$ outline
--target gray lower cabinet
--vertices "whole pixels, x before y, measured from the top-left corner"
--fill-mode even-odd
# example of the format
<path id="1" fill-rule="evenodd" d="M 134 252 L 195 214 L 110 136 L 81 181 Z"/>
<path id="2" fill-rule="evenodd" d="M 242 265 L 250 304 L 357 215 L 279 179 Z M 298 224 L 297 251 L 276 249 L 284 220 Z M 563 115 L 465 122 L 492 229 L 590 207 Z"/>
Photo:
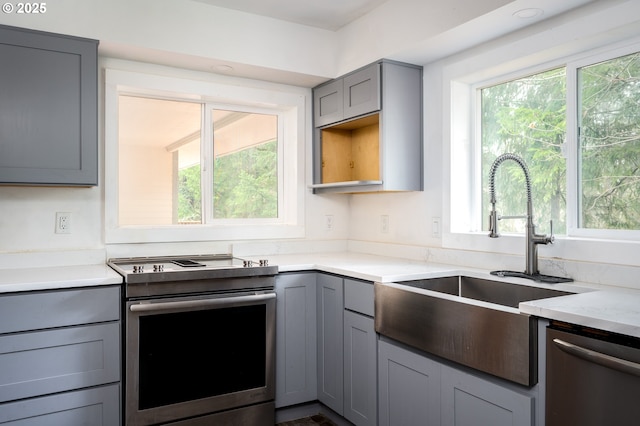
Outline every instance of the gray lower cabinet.
<path id="1" fill-rule="evenodd" d="M 120 359 L 121 355 L 120 302 L 120 286 L 90 288 L 0 295 L 0 311 L 4 317 L 0 329 L 0 424 L 41 425 L 61 424 L 68 425 L 120 425 Z"/>
<path id="2" fill-rule="evenodd" d="M 442 426 L 472 426 L 481 425 L 504 426 L 531 426 L 533 422 L 533 407 L 534 398 L 473 375 L 443 365 L 442 370 Z"/>
<path id="3" fill-rule="evenodd" d="M 0 56 L 2 63 L 0 70 L 0 183 L 38 185 L 74 185 L 89 186 L 98 184 L 97 79 L 97 41 L 0 25 Z"/>
<path id="4" fill-rule="evenodd" d="M 535 397 L 526 390 L 519 391 L 509 384 L 502 385 L 498 379 L 490 379 L 455 368 L 395 342 L 382 339 L 379 343 L 379 387 L 380 425 L 467 426 L 487 425 L 496 426 L 530 426 L 534 424 L 534 405 Z"/>
<path id="5" fill-rule="evenodd" d="M 440 394 L 441 372 L 440 365 L 434 361 L 411 350 L 381 339 L 378 343 L 379 419 L 379 426 L 440 426 Z"/>
<path id="6" fill-rule="evenodd" d="M 277 297 L 276 314 L 276 392 L 275 403 L 278 408 L 317 400 L 316 341 L 316 272 L 311 273 L 282 273 L 277 276 L 275 285 Z"/>
<path id="7" fill-rule="evenodd" d="M 343 344 L 343 315 L 344 309 L 343 278 L 325 274 L 317 274 L 317 337 L 318 341 L 317 354 L 318 394 L 318 400 L 339 414 L 344 415 L 343 356 L 344 351 Z"/>
<path id="8" fill-rule="evenodd" d="M 377 342 L 374 319 L 370 317 L 345 309 L 344 316 L 344 417 L 356 425 L 377 425 L 377 419 L 377 362 L 376 352 Z"/>
<path id="9" fill-rule="evenodd" d="M 377 340 L 374 326 L 373 284 L 322 273 L 297 273 L 280 273 L 276 279 L 277 306 L 276 323 L 276 407 L 280 408 L 317 400 L 356 425 L 377 425 Z"/>
<path id="10" fill-rule="evenodd" d="M 13 402 L 0 405 L 0 424 L 26 426 L 50 426 L 54 425 L 75 426 L 108 426 L 120 424 L 120 387 L 116 384 L 77 391 L 68 392 L 37 398 Z"/>

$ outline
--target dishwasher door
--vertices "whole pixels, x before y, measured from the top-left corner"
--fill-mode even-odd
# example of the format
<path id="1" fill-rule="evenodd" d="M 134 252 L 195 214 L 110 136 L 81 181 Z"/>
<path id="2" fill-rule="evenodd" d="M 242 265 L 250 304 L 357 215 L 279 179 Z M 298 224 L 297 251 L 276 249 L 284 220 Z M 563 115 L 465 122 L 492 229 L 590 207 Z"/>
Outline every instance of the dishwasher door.
<path id="1" fill-rule="evenodd" d="M 553 323 L 547 330 L 546 413 L 546 426 L 566 426 L 571 425 L 592 426 L 612 425 L 619 426 L 640 424 L 640 339 L 633 338 L 590 329 L 586 329 L 562 323 Z"/>

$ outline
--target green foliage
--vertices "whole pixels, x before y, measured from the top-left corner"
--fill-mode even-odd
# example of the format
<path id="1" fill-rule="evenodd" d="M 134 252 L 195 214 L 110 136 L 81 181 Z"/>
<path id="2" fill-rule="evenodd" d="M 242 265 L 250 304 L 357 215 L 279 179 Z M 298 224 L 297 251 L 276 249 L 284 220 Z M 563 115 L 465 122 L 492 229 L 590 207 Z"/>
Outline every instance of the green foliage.
<path id="1" fill-rule="evenodd" d="M 579 117 L 579 133 L 580 227 L 595 229 L 640 229 L 640 52 L 579 69 L 578 75 Z M 561 68 L 487 88 L 482 90 L 482 124 L 483 216 L 486 225 L 488 212 L 488 171 L 494 159 L 505 151 L 519 154 L 529 166 L 535 215 L 537 221 L 552 218 L 559 234 L 566 231 L 566 165 L 560 149 L 565 137 L 566 119 L 565 90 L 565 69 Z M 501 214 L 509 215 L 523 214 L 525 207 L 525 187 L 523 174 L 515 163 L 505 162 L 500 168 L 496 177 L 496 189 Z M 502 228 L 506 230 L 517 230 L 505 223 Z"/>
<path id="2" fill-rule="evenodd" d="M 277 205 L 278 188 L 277 171 L 277 141 L 275 140 L 263 144 L 224 156 L 215 159 L 214 168 L 214 218 L 274 218 L 278 216 Z"/>
<path id="3" fill-rule="evenodd" d="M 178 223 L 202 223 L 201 204 L 201 191 L 200 164 L 180 170 L 178 176 Z"/>
<path id="4" fill-rule="evenodd" d="M 546 222 L 552 218 L 554 222 L 554 232 L 562 233 L 566 231 L 566 165 L 560 149 L 565 138 L 566 118 L 566 88 L 563 67 L 488 88 L 482 89 L 482 153 L 483 225 L 488 228 L 489 197 L 488 172 L 496 157 L 507 152 L 518 154 L 525 160 L 530 172 L 534 213 L 536 220 Z M 526 213 L 526 188 L 524 174 L 516 162 L 508 161 L 500 166 L 496 175 L 495 185 L 499 212 L 503 215 L 521 215 Z M 525 222 L 508 221 L 501 224 L 501 229 L 506 232 L 522 231 Z"/>
<path id="5" fill-rule="evenodd" d="M 640 229 L 640 52 L 580 69 L 579 75 L 581 104 L 580 116 L 580 150 L 582 158 L 582 205 L 581 214 L 582 226 L 589 228 L 622 229 Z"/>

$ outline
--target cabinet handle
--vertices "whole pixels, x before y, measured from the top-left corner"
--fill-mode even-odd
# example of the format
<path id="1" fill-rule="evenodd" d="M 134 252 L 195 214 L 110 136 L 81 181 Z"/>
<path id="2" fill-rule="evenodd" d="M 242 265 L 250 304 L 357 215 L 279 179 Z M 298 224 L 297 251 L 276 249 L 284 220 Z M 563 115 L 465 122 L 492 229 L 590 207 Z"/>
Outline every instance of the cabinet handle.
<path id="1" fill-rule="evenodd" d="M 556 338 L 552 340 L 558 348 L 567 353 L 578 357 L 586 361 L 595 363 L 618 371 L 637 376 L 640 376 L 640 364 L 615 357 L 575 345 Z"/>
<path id="2" fill-rule="evenodd" d="M 130 312 L 148 312 L 172 310 L 180 310 L 197 308 L 223 306 L 237 304 L 256 304 L 260 302 L 276 298 L 276 293 L 261 294 L 242 296 L 214 298 L 200 299 L 181 301 L 150 303 L 142 303 L 130 305 Z"/>

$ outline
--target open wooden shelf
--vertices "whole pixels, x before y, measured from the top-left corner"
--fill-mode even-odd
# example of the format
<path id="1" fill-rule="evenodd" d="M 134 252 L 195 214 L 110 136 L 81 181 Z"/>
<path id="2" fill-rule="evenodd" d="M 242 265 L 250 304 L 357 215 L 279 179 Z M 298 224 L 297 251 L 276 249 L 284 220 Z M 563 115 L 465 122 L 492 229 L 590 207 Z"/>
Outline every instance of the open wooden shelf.
<path id="1" fill-rule="evenodd" d="M 376 113 L 362 118 L 321 129 L 322 177 L 322 184 L 355 181 L 381 181 L 380 166 L 380 147 L 379 114 Z"/>

